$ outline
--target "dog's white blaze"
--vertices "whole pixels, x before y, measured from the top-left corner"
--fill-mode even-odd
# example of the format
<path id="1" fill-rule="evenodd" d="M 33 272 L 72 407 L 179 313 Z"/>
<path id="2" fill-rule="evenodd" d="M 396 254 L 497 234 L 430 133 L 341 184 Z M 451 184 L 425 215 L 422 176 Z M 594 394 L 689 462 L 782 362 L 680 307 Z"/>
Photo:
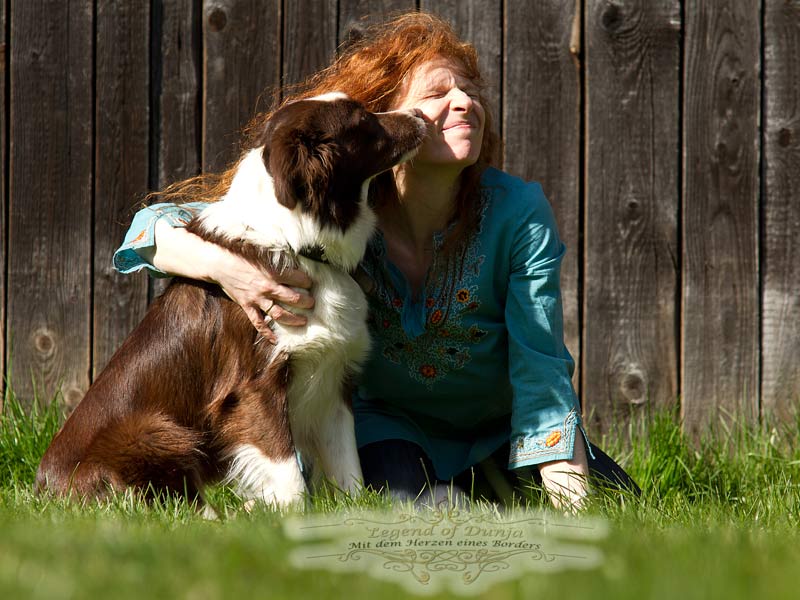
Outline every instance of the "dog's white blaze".
<path id="1" fill-rule="evenodd" d="M 252 445 L 245 444 L 235 448 L 226 482 L 236 482 L 241 496 L 246 499 L 258 499 L 268 504 L 285 507 L 302 500 L 306 487 L 299 465 L 295 457 L 282 461 L 273 461 L 266 457 L 261 450 Z"/>

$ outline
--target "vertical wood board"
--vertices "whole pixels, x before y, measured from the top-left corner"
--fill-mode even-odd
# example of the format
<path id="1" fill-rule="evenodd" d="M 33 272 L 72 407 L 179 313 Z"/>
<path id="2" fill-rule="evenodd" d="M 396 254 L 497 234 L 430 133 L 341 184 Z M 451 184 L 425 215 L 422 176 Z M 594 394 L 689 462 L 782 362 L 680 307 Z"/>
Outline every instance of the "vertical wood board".
<path id="1" fill-rule="evenodd" d="M 2 374 L 6 373 L 5 353 L 6 343 L 6 306 L 5 302 L 6 294 L 6 255 L 8 198 L 6 192 L 6 184 L 8 176 L 6 169 L 7 126 L 6 117 L 6 108 L 8 104 L 7 89 L 5 85 L 7 74 L 6 64 L 8 55 L 8 50 L 6 36 L 6 6 L 4 1 L 0 6 L 0 56 L 0 79 L 3 83 L 4 88 L 0 100 L 0 237 L 2 241 L 0 245 L 0 290 L 0 363 L 2 363 Z M 0 384 L 0 411 L 3 411 L 3 402 L 5 387 L 5 376 Z"/>
<path id="2" fill-rule="evenodd" d="M 14 390 L 27 403 L 33 395 L 32 375 L 48 397 L 60 384 L 68 404 L 73 405 L 82 397 L 89 383 L 92 213 L 92 103 L 93 2 L 87 0 L 59 3 L 30 0 L 16 0 L 11 4 L 10 21 L 11 50 L 10 73 L 10 142 L 7 336 L 11 341 L 6 351 L 12 362 Z"/>
<path id="3" fill-rule="evenodd" d="M 758 4 L 731 0 L 702 0 L 686 12 L 683 141 L 683 224 L 682 413 L 687 431 L 696 436 L 726 416 L 752 421 L 757 417 L 759 385 L 758 248 L 760 69 L 760 17 Z"/>
<path id="4" fill-rule="evenodd" d="M 154 114 L 150 117 L 153 121 L 150 159 L 151 165 L 150 184 L 153 189 L 161 190 L 173 183 L 199 174 L 201 169 L 202 139 L 201 112 L 202 90 L 202 0 L 156 0 L 153 5 L 152 32 L 154 52 L 151 95 Z M 171 278 L 149 278 L 149 295 L 151 299 L 163 293 Z"/>
<path id="5" fill-rule="evenodd" d="M 383 21 L 397 13 L 416 10 L 416 0 L 339 0 L 339 8 L 338 45 L 341 46 L 346 40 L 351 29 Z"/>
<path id="6" fill-rule="evenodd" d="M 266 110 L 271 105 L 271 95 L 279 83 L 281 8 L 281 0 L 207 0 L 203 6 L 204 83 L 202 127 L 203 150 L 202 167 L 205 172 L 218 172 L 230 165 L 239 155 L 242 130 L 258 112 Z M 296 2 L 288 2 L 288 6 L 296 6 Z M 308 45 L 313 46 L 313 40 L 307 40 Z"/>
<path id="7" fill-rule="evenodd" d="M 149 140 L 149 51 L 150 14 L 148 5 L 143 3 L 122 3 L 111 0 L 100 0 L 97 4 L 96 121 L 95 218 L 93 330 L 93 374 L 99 373 L 122 342 L 142 318 L 147 302 L 147 281 L 142 277 L 121 275 L 112 268 L 112 254 L 121 242 L 130 219 L 130 208 L 145 195 L 148 186 Z"/>
<path id="8" fill-rule="evenodd" d="M 785 2 L 777 0 L 766 0 L 765 5 L 765 44 L 764 86 L 765 108 L 764 159 L 765 166 L 764 233 L 762 328 L 762 409 L 766 416 L 785 420 L 794 418 L 794 412 L 800 403 L 800 277 L 800 143 L 800 2 Z"/>
<path id="9" fill-rule="evenodd" d="M 180 180 L 196 175 L 200 172 L 201 122 L 202 36 L 198 0 L 158 0 L 154 6 L 156 11 L 153 35 L 157 35 L 154 45 L 158 50 L 155 80 L 156 139 L 150 145 L 157 153 L 157 176 L 154 183 L 158 189 Z"/>
<path id="10" fill-rule="evenodd" d="M 585 331 L 583 383 L 585 407 L 593 416 L 594 426 L 603 432 L 625 427 L 630 417 L 674 403 L 678 392 L 677 295 L 679 277 L 678 220 L 679 194 L 679 111 L 681 22 L 679 1 L 661 2 L 590 0 L 586 5 L 585 271 L 584 304 Z"/>
<path id="11" fill-rule="evenodd" d="M 337 0 L 296 0 L 285 5 L 283 40 L 282 83 L 289 86 L 300 83 L 317 71 L 327 66 L 335 58 L 337 43 Z"/>

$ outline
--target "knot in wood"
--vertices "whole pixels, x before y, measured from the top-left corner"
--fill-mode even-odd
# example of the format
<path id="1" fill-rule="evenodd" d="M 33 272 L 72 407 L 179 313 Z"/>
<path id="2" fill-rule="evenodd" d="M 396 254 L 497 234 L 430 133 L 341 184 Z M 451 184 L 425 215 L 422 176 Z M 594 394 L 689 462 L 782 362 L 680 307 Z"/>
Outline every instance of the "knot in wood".
<path id="1" fill-rule="evenodd" d="M 55 341 L 51 333 L 45 330 L 39 330 L 34 334 L 34 338 L 33 340 L 35 349 L 41 354 L 46 355 L 51 354 L 55 346 Z"/>
<path id="2" fill-rule="evenodd" d="M 782 128 L 778 134 L 778 142 L 779 146 L 783 147 L 787 147 L 791 145 L 792 139 L 792 131 L 787 128 Z"/>
<path id="3" fill-rule="evenodd" d="M 601 24 L 606 31 L 613 33 L 620 29 L 624 19 L 624 16 L 619 5 L 609 3 L 601 15 Z"/>
<path id="4" fill-rule="evenodd" d="M 647 385 L 642 373 L 638 371 L 632 371 L 625 374 L 621 381 L 621 390 L 626 400 L 632 404 L 643 404 L 646 399 L 646 393 Z"/>
<path id="5" fill-rule="evenodd" d="M 214 8 L 210 13 L 208 17 L 208 22 L 210 30 L 214 32 L 218 32 L 225 28 L 227 21 L 227 16 L 224 10 L 220 8 Z"/>

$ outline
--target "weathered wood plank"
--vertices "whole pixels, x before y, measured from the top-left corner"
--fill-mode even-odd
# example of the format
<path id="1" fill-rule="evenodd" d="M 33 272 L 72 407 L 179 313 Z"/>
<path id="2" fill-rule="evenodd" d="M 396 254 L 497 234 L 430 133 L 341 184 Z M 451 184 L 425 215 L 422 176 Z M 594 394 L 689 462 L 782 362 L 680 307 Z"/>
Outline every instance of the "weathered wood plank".
<path id="1" fill-rule="evenodd" d="M 677 293 L 679 277 L 678 252 L 679 165 L 680 7 L 678 0 L 663 2 L 590 0 L 586 5 L 586 123 L 584 353 L 583 390 L 586 411 L 593 416 L 593 427 L 603 431 L 624 427 L 630 417 L 677 402 L 678 387 Z"/>
<path id="2" fill-rule="evenodd" d="M 335 56 L 337 43 L 337 0 L 295 0 L 285 4 L 283 45 L 282 82 L 287 85 L 299 83 L 315 72 L 329 64 Z"/>
<path id="3" fill-rule="evenodd" d="M 59 3 L 36 0 L 16 0 L 11 3 L 10 20 L 11 57 L 10 66 L 10 139 L 8 274 L 8 331 L 11 341 L 6 351 L 13 361 L 14 389 L 26 403 L 32 398 L 32 374 L 48 396 L 60 383 L 68 405 L 80 400 L 89 383 L 91 341 L 90 336 L 92 173 L 92 81 L 93 1 L 87 0 Z"/>
<path id="4" fill-rule="evenodd" d="M 6 193 L 7 174 L 6 169 L 6 148 L 7 134 L 6 111 L 8 101 L 5 90 L 0 96 L 0 147 L 0 188 L 0 235 L 4 241 L 7 234 L 7 207 L 8 199 Z M 0 272 L 0 299 L 0 360 L 3 374 L 6 373 L 5 351 L 6 345 L 6 322 L 5 318 L 6 312 L 5 298 L 6 280 L 6 269 L 2 268 Z M 6 32 L 6 17 L 5 2 L 0 7 L 0 54 L 0 81 L 6 81 L 6 66 L 7 48 L 5 30 Z M 3 401 L 6 383 L 4 378 L 0 385 L 0 412 L 3 408 Z M 1 243 L 0 248 L 0 264 L 5 265 L 6 261 L 5 243 Z"/>
<path id="5" fill-rule="evenodd" d="M 765 66 L 765 115 L 764 156 L 765 161 L 764 232 L 762 327 L 762 411 L 770 417 L 786 420 L 795 418 L 794 410 L 800 405 L 800 271 L 800 248 L 797 243 L 800 232 L 800 76 L 800 2 L 766 1 L 765 6 Z"/>
<path id="6" fill-rule="evenodd" d="M 727 414 L 750 421 L 757 417 L 759 386 L 758 243 L 760 64 L 760 4 L 733 0 L 701 0 L 686 12 L 683 140 L 683 288 L 682 411 L 686 429 L 695 436 Z"/>
<path id="7" fill-rule="evenodd" d="M 147 192 L 148 184 L 149 138 L 149 74 L 150 12 L 148 3 L 122 3 L 111 0 L 98 0 L 97 5 L 96 117 L 95 216 L 93 331 L 93 375 L 99 373 L 122 342 L 141 319 L 147 304 L 147 282 L 145 278 L 120 275 L 113 268 L 110 258 L 122 239 L 130 218 L 130 207 Z"/>
<path id="8" fill-rule="evenodd" d="M 205 172 L 219 172 L 237 158 L 242 129 L 258 111 L 269 107 L 272 93 L 279 83 L 280 54 L 281 0 L 207 0 L 203 6 L 204 82 L 202 125 L 203 150 L 202 167 Z M 314 38 L 305 38 L 304 43 L 311 47 L 315 46 Z M 289 2 L 291 8 L 299 3 Z"/>
<path id="9" fill-rule="evenodd" d="M 579 297 L 580 225 L 580 119 L 581 94 L 578 58 L 570 51 L 572 25 L 576 17 L 574 3 L 555 0 L 532 3 L 513 0 L 506 3 L 504 44 L 503 121 L 502 136 L 505 143 L 505 168 L 514 175 L 541 182 L 556 215 L 560 235 L 568 250 L 562 262 L 561 279 L 566 344 L 579 366 L 581 362 Z M 576 385 L 580 380 L 579 367 L 573 378 Z"/>
<path id="10" fill-rule="evenodd" d="M 489 103 L 488 107 L 495 119 L 495 126 L 498 127 L 501 122 L 502 49 L 503 20 L 502 16 L 503 4 L 501 0 L 421 0 L 420 7 L 448 20 L 461 38 L 473 44 L 478 52 L 481 72 L 487 86 L 486 93 Z M 526 13 L 533 12 L 541 8 L 537 5 L 529 5 Z"/>
<path id="11" fill-rule="evenodd" d="M 370 24 L 383 21 L 395 14 L 416 9 L 416 0 L 339 0 L 339 20 L 338 43 L 340 44 L 344 42 L 351 27 L 360 23 L 366 23 Z"/>
<path id="12" fill-rule="evenodd" d="M 154 111 L 155 128 L 150 127 L 156 137 L 151 142 L 151 150 L 157 154 L 151 157 L 151 165 L 155 164 L 155 173 L 151 172 L 150 184 L 153 189 L 162 189 L 170 184 L 198 174 L 201 167 L 201 111 L 200 104 L 202 97 L 200 83 L 202 79 L 202 13 L 200 0 L 156 0 L 153 5 L 153 26 L 154 46 L 159 54 L 154 65 L 152 91 Z M 150 286 L 149 295 L 151 299 L 162 293 L 171 279 L 148 278 Z"/>
<path id="13" fill-rule="evenodd" d="M 174 182 L 196 175 L 200 172 L 200 151 L 201 147 L 200 112 L 202 66 L 202 33 L 200 23 L 201 17 L 197 0 L 159 0 L 154 4 L 156 26 L 159 38 L 156 42 L 160 53 L 155 82 L 155 97 L 157 136 L 154 146 L 157 150 L 157 174 L 155 186 L 160 189 Z"/>

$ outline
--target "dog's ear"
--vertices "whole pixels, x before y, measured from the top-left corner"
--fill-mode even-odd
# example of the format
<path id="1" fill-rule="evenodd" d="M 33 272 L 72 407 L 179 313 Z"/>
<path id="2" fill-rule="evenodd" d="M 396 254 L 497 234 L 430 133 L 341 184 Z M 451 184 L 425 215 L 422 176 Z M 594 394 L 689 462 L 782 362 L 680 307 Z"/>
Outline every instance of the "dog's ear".
<path id="1" fill-rule="evenodd" d="M 257 146 L 259 145 L 263 147 L 262 152 L 262 159 L 266 168 L 270 173 L 270 156 L 272 144 L 272 139 L 277 126 L 275 117 L 274 117 L 267 120 L 258 139 L 258 143 L 253 145 Z"/>
<path id="2" fill-rule="evenodd" d="M 269 152 L 266 145 L 264 150 L 265 160 L 268 156 L 268 169 L 271 173 L 277 201 L 291 210 L 299 203 L 305 206 L 317 205 L 324 199 L 332 173 L 336 150 L 335 142 L 320 132 L 308 132 L 295 130 L 284 135 L 280 132 L 275 136 Z"/>

